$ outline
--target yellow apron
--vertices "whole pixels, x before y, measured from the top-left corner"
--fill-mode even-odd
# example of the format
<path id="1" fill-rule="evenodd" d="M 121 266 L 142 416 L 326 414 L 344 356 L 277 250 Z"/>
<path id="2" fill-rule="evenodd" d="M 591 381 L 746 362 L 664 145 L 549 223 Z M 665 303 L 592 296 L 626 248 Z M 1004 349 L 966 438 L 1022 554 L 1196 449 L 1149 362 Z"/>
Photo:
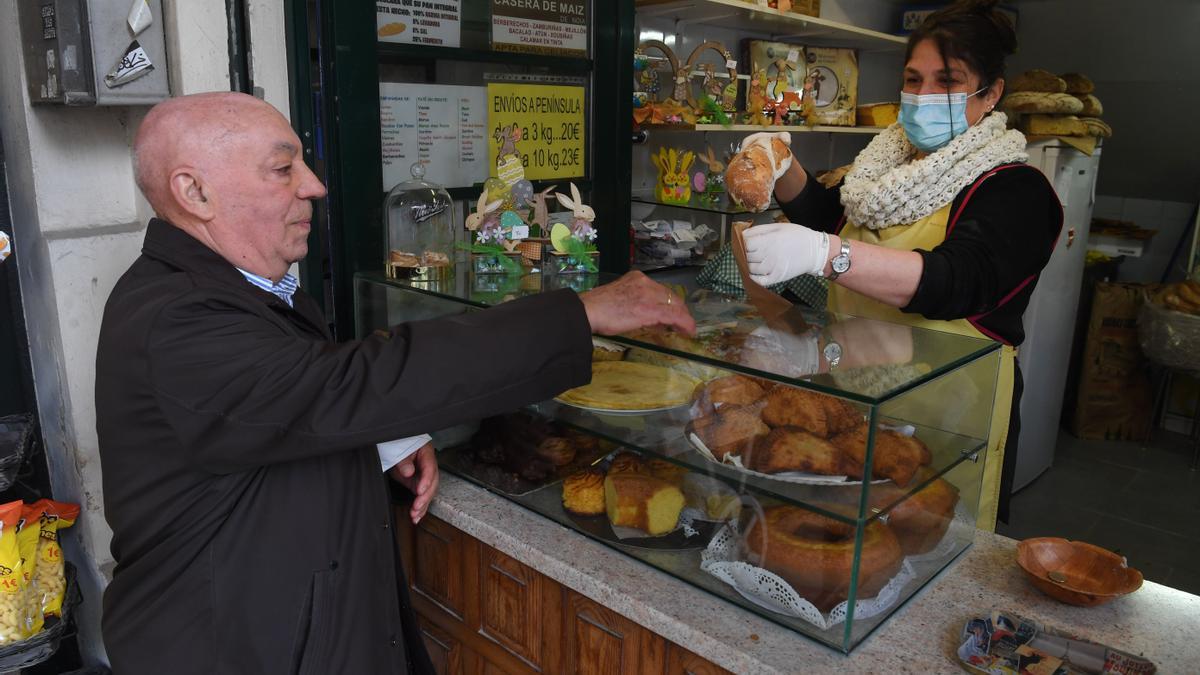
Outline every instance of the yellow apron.
<path id="1" fill-rule="evenodd" d="M 1001 351 L 999 369 L 995 379 L 995 387 L 977 520 L 977 526 L 987 532 L 995 529 L 1004 453 L 1012 405 L 1016 349 L 1004 344 Z M 893 323 L 986 339 L 993 339 L 979 331 L 966 319 L 948 321 L 927 319 L 919 314 L 905 313 L 834 283 L 829 285 L 828 309 L 835 313 L 881 320 Z M 951 208 L 949 204 L 914 223 L 873 230 L 847 223 L 840 234 L 842 238 L 899 250 L 932 249 L 944 241 Z"/>

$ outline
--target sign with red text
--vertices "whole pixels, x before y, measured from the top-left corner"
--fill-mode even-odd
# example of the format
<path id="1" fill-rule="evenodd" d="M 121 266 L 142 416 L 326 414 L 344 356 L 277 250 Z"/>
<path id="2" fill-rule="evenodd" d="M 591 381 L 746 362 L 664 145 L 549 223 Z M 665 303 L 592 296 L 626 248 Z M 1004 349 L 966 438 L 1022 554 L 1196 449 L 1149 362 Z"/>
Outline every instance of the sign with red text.
<path id="1" fill-rule="evenodd" d="M 528 52 L 577 57 L 586 57 L 588 44 L 588 0 L 492 0 L 492 46 L 494 50 Z"/>

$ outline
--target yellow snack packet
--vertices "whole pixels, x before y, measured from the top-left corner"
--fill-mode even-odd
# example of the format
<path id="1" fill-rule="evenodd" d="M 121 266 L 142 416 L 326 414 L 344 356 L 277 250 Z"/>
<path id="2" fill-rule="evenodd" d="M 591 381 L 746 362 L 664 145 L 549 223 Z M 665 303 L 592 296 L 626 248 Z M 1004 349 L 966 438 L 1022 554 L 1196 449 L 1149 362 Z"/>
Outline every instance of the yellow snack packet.
<path id="1" fill-rule="evenodd" d="M 66 588 L 63 554 L 59 544 L 58 531 L 74 524 L 79 514 L 80 509 L 79 505 L 61 503 L 45 499 L 45 508 L 40 519 L 40 536 L 34 574 L 34 581 L 42 597 L 42 609 L 45 616 L 61 616 L 61 610 Z"/>
<path id="2" fill-rule="evenodd" d="M 29 634 L 27 626 L 25 604 L 25 588 L 18 542 L 18 529 L 24 507 L 20 500 L 0 506 L 0 644 L 7 644 L 25 639 Z"/>
<path id="3" fill-rule="evenodd" d="M 45 499 L 23 507 L 20 527 L 17 533 L 17 542 L 22 564 L 22 575 L 25 586 L 24 612 L 29 635 L 37 634 L 44 626 L 44 619 L 41 594 L 34 578 L 37 550 L 41 534 L 40 520 L 45 508 Z"/>

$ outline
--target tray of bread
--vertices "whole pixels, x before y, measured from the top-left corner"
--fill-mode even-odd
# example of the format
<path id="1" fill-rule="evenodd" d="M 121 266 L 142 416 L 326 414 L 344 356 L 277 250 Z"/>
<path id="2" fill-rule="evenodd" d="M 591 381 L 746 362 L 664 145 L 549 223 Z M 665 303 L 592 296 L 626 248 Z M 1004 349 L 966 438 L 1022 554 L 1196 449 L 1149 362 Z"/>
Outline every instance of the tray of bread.
<path id="1" fill-rule="evenodd" d="M 578 528 L 597 538 L 627 546 L 664 550 L 704 548 L 718 527 L 717 519 L 707 519 L 689 508 L 689 469 L 663 459 L 648 459 L 628 450 L 622 450 L 597 465 L 571 474 L 562 482 L 562 507 Z"/>
<path id="2" fill-rule="evenodd" d="M 793 483 L 853 485 L 867 480 L 907 485 L 921 468 L 932 463 L 932 453 L 908 425 L 881 426 L 876 430 L 873 466 L 869 477 L 864 473 L 868 426 L 865 415 L 856 407 L 839 398 L 741 375 L 729 375 L 697 386 L 692 399 L 692 419 L 684 428 L 685 438 L 703 458 L 752 475 Z"/>
<path id="3" fill-rule="evenodd" d="M 499 492 L 512 496 L 521 496 L 561 480 L 566 476 L 596 463 L 612 450 L 612 445 L 599 439 L 530 413 L 518 412 L 484 419 L 468 443 L 439 452 L 439 461 L 456 472 Z"/>

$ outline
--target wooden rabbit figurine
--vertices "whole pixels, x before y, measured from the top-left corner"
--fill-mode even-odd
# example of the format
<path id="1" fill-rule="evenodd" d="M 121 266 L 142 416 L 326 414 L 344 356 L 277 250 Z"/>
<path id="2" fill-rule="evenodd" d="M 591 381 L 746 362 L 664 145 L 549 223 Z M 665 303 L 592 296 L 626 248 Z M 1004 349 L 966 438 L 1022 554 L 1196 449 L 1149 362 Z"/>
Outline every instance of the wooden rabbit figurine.
<path id="1" fill-rule="evenodd" d="M 698 157 L 707 167 L 704 185 L 704 191 L 700 198 L 711 203 L 717 202 L 725 192 L 724 177 L 725 163 L 717 159 L 711 147 L 706 147 L 706 154 Z"/>
<path id="2" fill-rule="evenodd" d="M 498 210 L 502 203 L 501 200 L 487 202 L 488 194 L 484 189 L 479 198 L 475 211 L 467 216 L 465 223 L 466 229 L 475 233 L 476 240 L 484 244 L 490 241 L 499 244 L 505 239 L 500 227 L 500 215 Z"/>
<path id="3" fill-rule="evenodd" d="M 538 228 L 536 236 L 547 236 L 549 229 L 549 213 L 546 200 L 550 193 L 557 186 L 551 185 L 533 196 L 531 202 L 533 209 L 533 213 L 530 222 Z"/>
<path id="4" fill-rule="evenodd" d="M 596 216 L 594 210 L 589 206 L 583 204 L 580 192 L 572 182 L 570 186 L 572 197 L 570 198 L 561 193 L 556 193 L 556 197 L 562 206 L 573 211 L 573 220 L 570 226 L 573 236 L 583 242 L 590 242 L 595 240 L 596 232 L 592 224 Z"/>
<path id="5" fill-rule="evenodd" d="M 674 204 L 685 204 L 691 199 L 691 188 L 689 178 L 689 170 L 695 158 L 694 152 L 684 151 L 681 155 L 674 148 L 660 148 L 658 154 L 650 156 L 659 172 L 655 195 L 657 200 L 663 203 Z"/>

